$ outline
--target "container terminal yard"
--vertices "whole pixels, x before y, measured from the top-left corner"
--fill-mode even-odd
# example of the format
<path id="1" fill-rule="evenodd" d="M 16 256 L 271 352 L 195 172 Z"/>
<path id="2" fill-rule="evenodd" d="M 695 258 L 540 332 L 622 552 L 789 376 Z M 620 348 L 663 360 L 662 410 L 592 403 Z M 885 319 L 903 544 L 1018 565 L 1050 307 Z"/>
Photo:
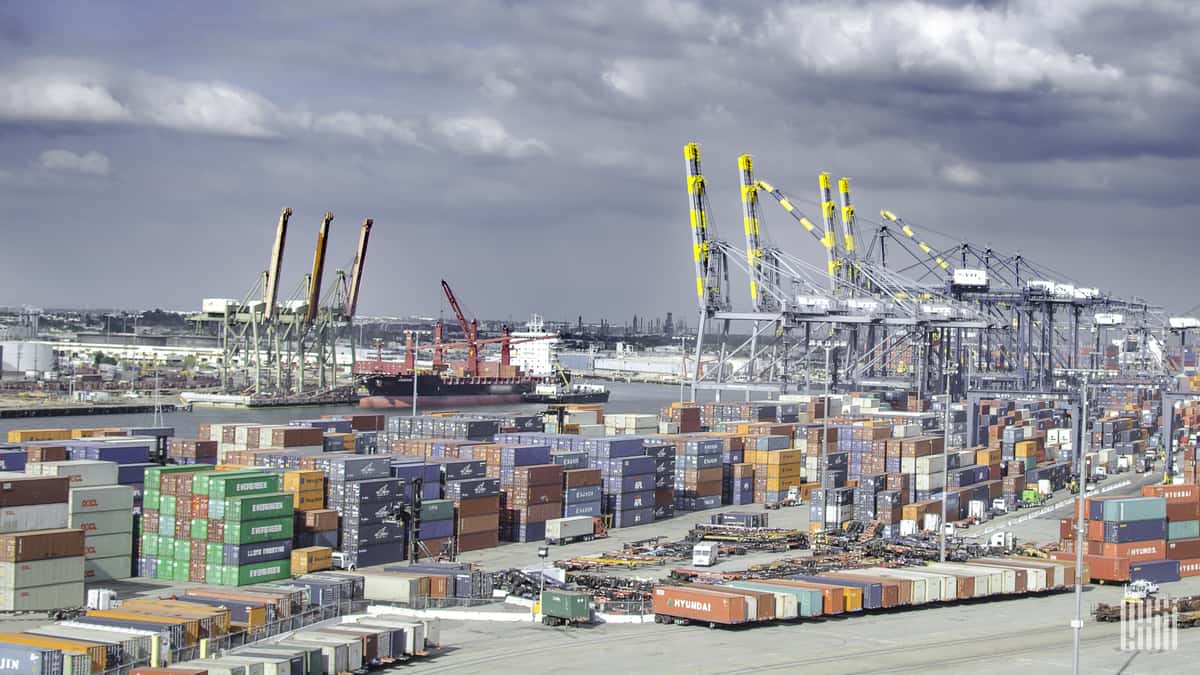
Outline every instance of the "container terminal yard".
<path id="1" fill-rule="evenodd" d="M 0 197 L 7 208 L 0 259 L 0 675 L 366 675 L 370 673 L 1025 673 L 1193 673 L 1200 650 L 1200 307 L 1194 288 L 1200 145 L 1196 138 L 1198 12 L 1185 2 L 862 2 L 665 0 L 587 3 L 473 1 L 468 3 L 234 3 L 156 11 L 131 3 L 13 3 L 0 22 Z"/>
<path id="2" fill-rule="evenodd" d="M 1186 339 L 1199 322 L 1094 288 L 1059 282 L 1032 258 L 964 244 L 938 252 L 897 215 L 884 211 L 864 249 L 847 181 L 819 175 L 821 226 L 800 213 L 799 200 L 757 177 L 751 156 L 738 157 L 746 250 L 723 240 L 711 214 L 698 144 L 686 145 L 684 175 L 700 322 L 684 390 L 656 387 L 643 409 L 608 403 L 520 404 L 512 395 L 526 376 L 510 361 L 515 345 L 553 340 L 546 330 L 483 339 L 442 282 L 466 340 L 434 342 L 427 372 L 411 333 L 402 360 L 354 359 L 371 406 L 408 404 L 417 375 L 478 394 L 503 380 L 504 393 L 487 409 L 454 409 L 452 398 L 385 413 L 349 408 L 327 414 L 207 415 L 186 426 L 8 424 L 0 454 L 0 657 L 29 673 L 283 672 L 336 673 L 411 667 L 431 672 L 560 670 L 564 653 L 583 670 L 738 672 L 792 669 L 826 672 L 1068 671 L 1180 672 L 1200 609 L 1200 487 L 1195 466 L 1200 414 Z M 352 275 L 320 310 L 321 251 L 333 216 L 324 216 L 304 306 L 279 302 L 274 264 L 252 301 L 221 304 L 220 323 L 250 354 L 258 395 L 320 394 L 340 385 L 335 334 L 351 325 L 372 220 L 363 223 Z M 777 202 L 827 253 L 820 269 L 767 243 L 759 195 Z M 728 269 L 743 262 L 749 307 L 735 310 Z M 1162 629 L 1127 650 L 1129 616 Z M 480 361 L 482 347 L 495 342 L 502 360 Z M 277 223 L 276 249 L 282 249 L 290 210 Z M 466 361 L 447 360 L 444 351 L 466 348 Z M 275 367 L 290 352 L 296 368 Z"/>

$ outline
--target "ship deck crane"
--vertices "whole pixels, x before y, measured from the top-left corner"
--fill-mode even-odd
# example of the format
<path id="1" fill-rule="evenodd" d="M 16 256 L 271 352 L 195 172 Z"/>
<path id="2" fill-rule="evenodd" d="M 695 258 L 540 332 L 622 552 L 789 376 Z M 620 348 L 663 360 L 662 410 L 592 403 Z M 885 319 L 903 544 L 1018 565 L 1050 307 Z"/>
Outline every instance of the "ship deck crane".
<path id="1" fill-rule="evenodd" d="M 465 335 L 469 350 L 467 364 L 465 371 L 467 375 L 474 376 L 478 374 L 478 349 L 477 344 L 478 322 L 474 319 L 468 322 L 448 282 L 443 279 L 441 284 L 446 297 L 458 321 L 460 328 Z"/>

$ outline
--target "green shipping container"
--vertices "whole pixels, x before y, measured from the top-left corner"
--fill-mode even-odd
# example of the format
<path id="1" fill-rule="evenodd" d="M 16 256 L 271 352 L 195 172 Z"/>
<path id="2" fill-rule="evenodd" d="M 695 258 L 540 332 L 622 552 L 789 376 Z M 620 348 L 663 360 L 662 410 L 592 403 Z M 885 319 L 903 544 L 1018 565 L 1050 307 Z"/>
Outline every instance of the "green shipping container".
<path id="1" fill-rule="evenodd" d="M 560 590 L 545 590 L 540 594 L 541 611 L 543 615 L 573 621 L 589 621 L 591 617 L 591 598 L 590 594 L 578 591 Z"/>
<path id="2" fill-rule="evenodd" d="M 160 515 L 158 519 L 159 526 L 158 529 L 159 533 L 174 533 L 175 529 L 176 520 L 175 516 Z"/>
<path id="3" fill-rule="evenodd" d="M 173 559 L 177 562 L 183 563 L 185 568 L 190 561 L 191 555 L 190 542 L 186 540 L 176 540 L 173 555 Z"/>
<path id="4" fill-rule="evenodd" d="M 204 518 L 192 518 L 190 524 L 189 533 L 191 540 L 207 540 L 208 534 L 208 519 Z"/>
<path id="5" fill-rule="evenodd" d="M 173 537 L 159 534 L 156 538 L 157 540 L 157 554 L 160 558 L 167 559 L 173 558 L 174 547 L 175 541 Z"/>
<path id="6" fill-rule="evenodd" d="M 177 513 L 176 507 L 177 503 L 175 495 L 163 495 L 160 500 L 160 505 L 159 510 L 160 516 L 175 516 Z"/>
<path id="7" fill-rule="evenodd" d="M 206 494 L 210 499 L 227 499 L 236 497 L 280 492 L 280 477 L 275 474 L 270 474 L 259 471 L 249 472 L 218 472 L 197 476 L 193 481 L 193 494 Z M 205 484 L 203 493 L 197 492 L 201 483 Z"/>
<path id="8" fill-rule="evenodd" d="M 210 562 L 206 563 L 206 575 L 205 582 L 209 584 L 223 584 L 223 571 L 224 567 L 218 558 L 217 562 Z M 209 560 L 212 560 L 211 555 Z"/>
<path id="9" fill-rule="evenodd" d="M 151 533 L 145 533 L 140 536 L 142 556 L 147 557 L 156 557 L 159 551 L 158 542 L 158 535 Z"/>
<path id="10" fill-rule="evenodd" d="M 227 523 L 265 519 L 269 518 L 292 517 L 294 512 L 294 495 L 287 493 L 275 493 L 243 497 L 225 498 L 224 517 Z"/>
<path id="11" fill-rule="evenodd" d="M 1189 520 L 1185 521 L 1176 521 L 1168 523 L 1168 540 L 1200 538 L 1200 520 Z"/>
<path id="12" fill-rule="evenodd" d="M 208 543 L 206 547 L 206 561 L 210 564 L 214 563 L 222 566 L 224 558 L 223 551 L 224 544 L 216 543 Z"/>
<path id="13" fill-rule="evenodd" d="M 454 518 L 454 502 L 451 500 L 427 500 L 422 502 L 421 509 L 421 521 L 427 521 L 449 520 Z"/>
<path id="14" fill-rule="evenodd" d="M 210 471 L 211 467 L 207 465 L 167 465 L 147 468 L 144 472 L 144 484 L 147 490 L 159 491 L 161 487 L 161 476 L 166 474 L 187 473 L 191 473 L 201 471 Z"/>
<path id="15" fill-rule="evenodd" d="M 222 585 L 240 586 L 286 579 L 291 577 L 290 560 L 278 560 L 238 566 L 225 566 L 222 573 Z"/>
<path id="16" fill-rule="evenodd" d="M 225 522 L 224 543 L 231 544 L 246 544 L 292 538 L 293 534 L 294 519 L 290 516 L 282 518 L 250 521 L 244 522 Z"/>
<path id="17" fill-rule="evenodd" d="M 160 508 L 161 495 L 159 491 L 146 489 L 143 494 L 142 505 L 144 509 L 156 510 Z"/>
<path id="18" fill-rule="evenodd" d="M 159 558 L 155 578 L 165 580 L 171 580 L 173 577 L 175 563 L 173 559 Z"/>
<path id="19" fill-rule="evenodd" d="M 190 572 L 190 568 L 189 564 L 185 562 L 175 561 L 175 565 L 172 573 L 171 580 L 185 582 L 189 581 Z"/>
<path id="20" fill-rule="evenodd" d="M 1159 497 L 1136 497 L 1130 498 L 1109 499 L 1102 502 L 1103 507 L 1103 520 L 1109 522 L 1149 520 L 1166 518 L 1166 499 Z"/>

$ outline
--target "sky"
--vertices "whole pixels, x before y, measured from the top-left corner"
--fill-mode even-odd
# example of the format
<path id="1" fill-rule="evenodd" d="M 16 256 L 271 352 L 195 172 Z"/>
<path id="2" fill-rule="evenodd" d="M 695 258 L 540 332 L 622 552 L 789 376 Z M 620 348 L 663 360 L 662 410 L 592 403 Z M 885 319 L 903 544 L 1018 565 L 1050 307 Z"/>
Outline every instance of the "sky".
<path id="1" fill-rule="evenodd" d="M 966 241 L 1032 257 L 1072 281 L 1184 312 L 1200 302 L 1192 282 L 1200 216 L 1200 4 L 1185 1 L 737 2 L 662 0 L 586 2 L 412 1 L 139 3 L 65 1 L 0 5 L 0 305 L 197 309 L 203 297 L 243 298 L 266 268 L 279 210 L 293 208 L 281 288 L 285 296 L 298 288 L 309 267 L 322 214 L 333 211 L 329 267 L 349 270 L 362 219 L 375 219 L 359 311 L 376 315 L 434 314 L 446 308 L 438 281 L 447 278 L 469 311 L 483 317 L 627 318 L 696 311 L 682 148 L 690 140 L 701 146 L 718 236 L 743 246 L 736 157 L 752 153 L 757 174 L 789 193 L 813 217 L 820 170 L 851 178 L 861 238 L 869 239 L 880 208 L 900 214 L 935 247 Z M 771 243 L 818 264 L 824 253 L 773 203 L 764 203 L 763 231 Z M 734 273 L 734 304 L 748 308 L 747 284 Z"/>

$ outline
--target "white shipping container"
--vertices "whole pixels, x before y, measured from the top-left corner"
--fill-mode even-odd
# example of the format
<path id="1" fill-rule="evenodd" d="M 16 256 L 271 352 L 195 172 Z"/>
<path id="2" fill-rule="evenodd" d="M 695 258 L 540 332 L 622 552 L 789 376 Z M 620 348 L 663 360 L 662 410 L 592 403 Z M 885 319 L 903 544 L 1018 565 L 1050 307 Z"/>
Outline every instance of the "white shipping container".
<path id="1" fill-rule="evenodd" d="M 928 474 L 936 473 L 941 474 L 946 467 L 945 457 L 940 454 L 913 458 L 911 457 L 901 457 L 902 472 L 907 473 Z"/>
<path id="2" fill-rule="evenodd" d="M 929 491 L 942 489 L 944 486 L 944 476 L 939 470 L 937 473 L 929 474 L 923 474 L 919 473 L 915 475 L 915 490 Z"/>
<path id="3" fill-rule="evenodd" d="M 97 535 L 85 538 L 85 558 L 107 558 L 124 555 L 128 556 L 132 554 L 132 533 L 127 533 Z"/>
<path id="4" fill-rule="evenodd" d="M 589 516 L 578 516 L 574 517 L 557 518 L 546 521 L 545 532 L 545 538 L 559 540 L 572 537 L 591 535 L 594 530 L 593 518 Z"/>
<path id="5" fill-rule="evenodd" d="M 49 559 L 21 562 L 0 562 L 0 586 L 9 590 L 53 584 L 77 582 L 83 579 L 84 571 L 84 558 L 76 557 Z"/>
<path id="6" fill-rule="evenodd" d="M 363 647 L 362 639 L 342 634 L 327 633 L 317 629 L 306 629 L 295 634 L 297 638 L 318 643 L 342 645 L 347 646 L 348 666 L 349 671 L 356 671 L 363 667 L 362 651 Z"/>
<path id="7" fill-rule="evenodd" d="M 280 675 L 279 671 L 274 667 L 274 664 L 268 665 L 263 659 L 250 657 L 238 656 L 235 654 L 228 654 L 219 657 L 216 661 L 219 664 L 241 665 L 245 668 L 246 675 Z M 288 664 L 285 674 L 290 675 L 290 662 L 284 662 Z"/>
<path id="8" fill-rule="evenodd" d="M 133 532 L 133 513 L 128 510 L 91 513 L 79 513 L 70 515 L 68 527 L 84 529 L 86 537 L 108 534 L 129 533 Z"/>
<path id="9" fill-rule="evenodd" d="M 409 617 L 391 614 L 374 614 L 360 619 L 354 622 L 372 626 L 380 626 L 403 629 L 405 637 L 405 655 L 412 655 L 424 651 L 427 644 L 436 644 L 436 623 L 415 622 Z M 379 608 L 385 610 L 388 608 Z"/>
<path id="10" fill-rule="evenodd" d="M 171 668 L 184 668 L 198 670 L 206 670 L 209 675 L 248 675 L 246 666 L 240 663 L 224 662 L 213 659 L 204 659 L 171 664 Z"/>
<path id="11" fill-rule="evenodd" d="M 0 610 L 7 611 L 52 609 L 84 606 L 84 582 L 80 581 L 71 583 L 60 583 L 41 586 L 13 589 L 0 587 Z"/>
<path id="12" fill-rule="evenodd" d="M 0 533 L 9 533 L 33 530 L 66 528 L 68 524 L 68 506 L 66 502 L 60 503 L 5 507 L 0 510 Z"/>
<path id="13" fill-rule="evenodd" d="M 70 513 L 75 514 L 98 512 L 106 512 L 122 510 L 132 514 L 134 499 L 134 491 L 132 487 L 117 485 L 109 486 L 85 487 L 70 489 Z"/>
<path id="14" fill-rule="evenodd" d="M 89 582 L 126 579 L 132 577 L 132 555 L 127 555 L 102 558 L 89 558 L 84 561 L 84 579 Z"/>
<path id="15" fill-rule="evenodd" d="M 364 597 L 368 600 L 372 600 L 405 604 L 413 604 L 420 595 L 420 575 L 407 576 L 398 574 L 382 573 L 368 573 L 359 571 L 355 573 L 364 577 Z"/>
<path id="16" fill-rule="evenodd" d="M 114 462 L 91 460 L 67 460 L 69 461 L 45 462 L 29 464 L 30 467 L 38 467 L 41 476 L 65 476 L 70 478 L 70 488 L 117 485 L 118 465 Z"/>

